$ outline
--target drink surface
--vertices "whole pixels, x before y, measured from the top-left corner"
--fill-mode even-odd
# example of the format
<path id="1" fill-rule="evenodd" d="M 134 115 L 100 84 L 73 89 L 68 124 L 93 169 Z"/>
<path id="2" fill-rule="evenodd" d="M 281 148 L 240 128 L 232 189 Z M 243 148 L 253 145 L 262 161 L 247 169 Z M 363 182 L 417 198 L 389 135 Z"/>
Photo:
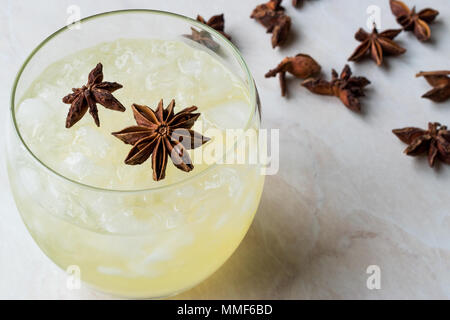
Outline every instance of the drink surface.
<path id="1" fill-rule="evenodd" d="M 121 39 L 114 42 L 104 43 L 77 53 L 50 65 L 34 82 L 23 98 L 16 114 L 19 129 L 25 141 L 36 156 L 44 163 L 62 175 L 81 183 L 102 188 L 125 190 L 138 190 L 173 183 L 204 170 L 209 165 L 201 162 L 196 165 L 195 152 L 191 152 L 195 167 L 192 173 L 184 173 L 168 163 L 166 178 L 158 183 L 152 180 L 151 160 L 139 166 L 124 165 L 124 160 L 131 147 L 113 137 L 111 133 L 136 124 L 130 106 L 134 103 L 145 105 L 155 109 L 160 99 L 164 99 L 165 106 L 174 98 L 176 102 L 175 112 L 193 105 L 197 106 L 201 116 L 192 129 L 204 132 L 210 128 L 224 129 L 245 127 L 252 112 L 248 91 L 243 83 L 228 70 L 216 57 L 179 41 Z M 108 110 L 98 104 L 101 127 L 97 128 L 92 118 L 88 113 L 71 129 L 65 129 L 65 119 L 70 105 L 63 104 L 61 100 L 74 87 L 80 87 L 87 83 L 87 76 L 99 61 L 103 63 L 104 81 L 116 81 L 124 86 L 113 94 L 127 109 L 124 113 Z"/>
<path id="2" fill-rule="evenodd" d="M 127 297 L 158 297 L 170 295 L 193 286 L 214 272 L 234 251 L 248 230 L 259 203 L 264 181 L 257 165 L 241 164 L 215 165 L 194 162 L 195 169 L 189 173 L 182 172 L 168 162 L 165 180 L 154 182 L 152 178 L 151 160 L 139 166 L 126 166 L 123 161 L 131 148 L 110 134 L 135 124 L 130 106 L 134 103 L 155 107 L 162 97 L 166 106 L 174 97 L 177 105 L 175 112 L 195 104 L 202 113 L 193 130 L 204 133 L 211 129 L 245 128 L 253 112 L 247 87 L 223 65 L 217 57 L 178 41 L 124 39 L 90 48 L 51 64 L 32 84 L 18 106 L 16 117 L 20 132 L 27 145 L 40 160 L 58 173 L 81 183 L 105 189 L 132 190 L 164 186 L 168 187 L 136 192 L 116 192 L 88 188 L 61 178 L 40 166 L 23 149 L 14 134 L 8 144 L 8 171 L 15 200 L 23 219 L 35 241 L 54 262 L 64 269 L 74 266 L 80 270 L 82 280 L 102 290 Z M 97 128 L 89 113 L 70 129 L 65 129 L 65 120 L 69 107 L 61 102 L 61 98 L 70 92 L 70 88 L 85 85 L 89 71 L 99 62 L 103 63 L 104 81 L 115 81 L 124 85 L 113 94 L 127 109 L 124 113 L 108 110 L 98 105 L 101 127 Z M 254 118 L 251 127 L 257 130 L 260 124 Z M 214 139 L 207 144 L 218 143 Z"/>

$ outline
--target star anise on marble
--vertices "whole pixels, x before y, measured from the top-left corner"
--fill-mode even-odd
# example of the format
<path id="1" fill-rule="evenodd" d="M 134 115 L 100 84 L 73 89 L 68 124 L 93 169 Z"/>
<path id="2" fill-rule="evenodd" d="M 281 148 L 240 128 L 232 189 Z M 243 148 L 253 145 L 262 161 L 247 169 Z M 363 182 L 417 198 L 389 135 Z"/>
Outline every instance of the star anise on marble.
<path id="1" fill-rule="evenodd" d="M 285 14 L 285 9 L 281 5 L 282 0 L 271 0 L 264 4 L 258 5 L 253 11 L 250 17 L 256 20 L 265 27 L 268 33 L 272 33 L 272 47 L 274 48 L 283 44 L 286 40 L 290 32 L 291 24 L 291 18 Z"/>
<path id="2" fill-rule="evenodd" d="M 413 31 L 416 37 L 421 41 L 425 41 L 429 40 L 431 36 L 431 32 L 429 24 L 434 21 L 436 17 L 439 13 L 438 11 L 430 8 L 423 9 L 417 13 L 415 7 L 411 10 L 409 8 L 404 2 L 396 0 L 390 0 L 390 6 L 392 12 L 396 18 L 398 23 L 402 26 L 404 30 L 409 31 Z"/>
<path id="3" fill-rule="evenodd" d="M 97 126 L 100 126 L 98 111 L 96 104 L 98 103 L 107 108 L 113 110 L 124 112 L 126 109 L 111 93 L 123 87 L 122 85 L 116 82 L 107 82 L 103 81 L 103 67 L 101 63 L 98 63 L 96 67 L 89 73 L 88 79 L 88 83 L 80 88 L 73 88 L 71 93 L 64 97 L 62 101 L 67 104 L 71 104 L 68 115 L 66 119 L 66 128 L 70 128 L 82 118 L 88 110 L 95 122 Z"/>
<path id="4" fill-rule="evenodd" d="M 422 97 L 429 99 L 435 102 L 444 102 L 450 98 L 450 70 L 444 70 L 442 71 L 421 72 L 416 75 L 416 77 L 424 77 L 431 86 L 433 86 L 433 89 L 424 94 Z"/>
<path id="5" fill-rule="evenodd" d="M 403 30 L 401 29 L 391 29 L 378 33 L 378 31 L 375 24 L 374 24 L 372 32 L 370 34 L 361 28 L 355 33 L 355 39 L 362 42 L 356 49 L 353 54 L 349 57 L 348 61 L 358 61 L 365 57 L 369 52 L 371 57 L 376 63 L 379 66 L 383 63 L 383 56 L 387 54 L 392 55 L 399 55 L 404 53 L 407 51 L 392 40 Z"/>
<path id="6" fill-rule="evenodd" d="M 310 79 L 306 80 L 301 84 L 313 93 L 321 95 L 335 96 L 339 98 L 346 107 L 353 111 L 358 112 L 361 110 L 361 104 L 359 98 L 365 95 L 364 92 L 364 88 L 371 83 L 366 77 L 353 77 L 349 65 L 346 65 L 339 76 L 337 72 L 333 69 L 332 72 L 332 81 L 327 81 L 323 79 Z"/>
<path id="7" fill-rule="evenodd" d="M 445 163 L 450 164 L 450 131 L 448 131 L 446 126 L 443 126 L 439 123 L 428 123 L 428 130 L 424 130 L 416 127 L 410 127 L 399 129 L 394 129 L 393 132 L 401 141 L 409 145 L 404 151 L 406 155 L 413 156 L 427 154 L 430 167 L 433 167 L 437 159 L 438 159 Z"/>
<path id="8" fill-rule="evenodd" d="M 214 29 L 220 33 L 229 40 L 231 40 L 231 36 L 226 33 L 225 34 L 224 27 L 225 22 L 224 20 L 224 16 L 225 15 L 221 14 L 220 15 L 216 15 L 212 16 L 207 22 L 202 16 L 198 15 L 197 17 L 197 21 L 198 21 L 209 26 Z"/>
<path id="9" fill-rule="evenodd" d="M 220 47 L 218 43 L 214 41 L 211 35 L 208 31 L 202 30 L 198 30 L 191 27 L 191 35 L 183 35 L 186 37 L 216 52 Z M 229 40 L 231 40 L 231 36 L 224 32 L 224 14 L 212 16 L 207 22 L 203 17 L 199 15 L 197 17 L 197 21 L 207 25 L 214 29 L 220 33 Z"/>
<path id="10" fill-rule="evenodd" d="M 197 106 L 193 106 L 186 108 L 175 114 L 174 112 L 175 100 L 172 100 L 165 110 L 163 104 L 163 100 L 161 99 L 155 112 L 147 106 L 133 104 L 132 107 L 137 126 L 128 127 L 118 132 L 111 133 L 116 137 L 125 143 L 133 146 L 126 158 L 125 163 L 129 165 L 139 165 L 143 163 L 151 156 L 152 158 L 153 180 L 158 181 L 164 179 L 167 162 L 169 156 L 176 167 L 183 171 L 188 172 L 194 168 L 190 157 L 187 150 L 196 148 L 211 140 L 196 132 L 191 129 L 196 121 L 199 117 L 201 113 L 193 113 L 197 110 Z"/>
<path id="11" fill-rule="evenodd" d="M 314 76 L 320 73 L 321 67 L 311 56 L 304 54 L 298 54 L 293 57 L 287 57 L 281 61 L 277 67 L 269 71 L 265 76 L 266 78 L 275 77 L 278 73 L 282 95 L 285 96 L 287 92 L 286 81 L 285 76 L 287 72 L 293 75 L 298 78 L 302 79 L 306 79 L 310 77 Z"/>

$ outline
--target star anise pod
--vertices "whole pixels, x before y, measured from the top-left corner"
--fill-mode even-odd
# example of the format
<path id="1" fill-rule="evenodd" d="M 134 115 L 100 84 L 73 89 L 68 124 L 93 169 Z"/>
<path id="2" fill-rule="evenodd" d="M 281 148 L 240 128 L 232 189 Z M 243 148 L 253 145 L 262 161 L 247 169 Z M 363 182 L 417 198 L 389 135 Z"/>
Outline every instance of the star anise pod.
<path id="1" fill-rule="evenodd" d="M 424 94 L 422 97 L 429 99 L 435 102 L 444 102 L 450 98 L 450 70 L 442 70 L 444 71 L 421 72 L 416 75 L 417 78 L 423 76 L 432 87 L 433 85 L 433 89 Z"/>
<path id="2" fill-rule="evenodd" d="M 256 20 L 262 24 L 266 29 L 268 33 L 272 33 L 272 47 L 274 48 L 281 45 L 285 42 L 288 37 L 290 31 L 291 25 L 291 18 L 285 14 L 284 9 L 281 5 L 282 0 L 271 0 L 267 3 L 263 4 L 257 6 L 253 11 L 250 17 Z"/>
<path id="3" fill-rule="evenodd" d="M 424 130 L 416 127 L 409 127 L 401 129 L 394 129 L 393 132 L 401 141 L 409 145 L 404 151 L 407 155 L 412 156 L 427 154 L 430 167 L 434 166 L 436 159 L 438 159 L 445 163 L 450 164 L 450 131 L 448 131 L 446 126 L 442 126 L 438 123 L 428 123 L 428 130 Z"/>
<path id="4" fill-rule="evenodd" d="M 431 36 L 431 32 L 429 24 L 434 21 L 439 12 L 433 9 L 429 8 L 424 9 L 417 13 L 415 7 L 411 10 L 409 8 L 404 2 L 396 0 L 390 0 L 390 4 L 391 10 L 394 15 L 397 19 L 397 22 L 402 26 L 404 30 L 409 31 L 413 31 L 416 37 L 421 41 L 425 41 L 429 40 Z"/>
<path id="5" fill-rule="evenodd" d="M 331 82 L 323 79 L 310 79 L 303 82 L 302 85 L 315 94 L 333 96 L 338 97 L 346 107 L 355 112 L 359 112 L 361 108 L 359 97 L 364 96 L 364 88 L 371 83 L 366 77 L 353 77 L 350 67 L 346 65 L 340 75 L 333 69 L 332 72 L 332 78 Z"/>
<path id="6" fill-rule="evenodd" d="M 209 26 L 214 29 L 220 33 L 229 40 L 231 40 L 231 36 L 224 32 L 224 23 L 225 23 L 223 13 L 219 15 L 212 16 L 207 22 L 202 16 L 198 15 L 197 17 L 197 21 L 198 21 Z"/>
<path id="7" fill-rule="evenodd" d="M 278 73 L 281 88 L 282 96 L 286 96 L 287 90 L 285 76 L 287 72 L 293 75 L 298 78 L 302 79 L 306 79 L 312 76 L 319 74 L 321 70 L 321 66 L 311 57 L 305 54 L 298 54 L 294 57 L 287 57 L 281 61 L 281 62 L 276 68 L 269 71 L 265 76 L 266 78 L 275 77 Z"/>
<path id="8" fill-rule="evenodd" d="M 355 39 L 362 42 L 356 49 L 353 53 L 348 60 L 351 61 L 359 61 L 369 53 L 378 66 L 382 65 L 383 59 L 384 54 L 396 55 L 404 54 L 407 50 L 403 48 L 392 40 L 403 30 L 399 29 L 391 29 L 378 33 L 375 23 L 372 31 L 370 34 L 361 28 L 357 31 L 355 35 Z"/>
<path id="9" fill-rule="evenodd" d="M 126 128 L 118 132 L 111 133 L 116 137 L 125 143 L 133 146 L 124 162 L 129 165 L 138 165 L 144 163 L 151 155 L 152 159 L 153 179 L 157 181 L 164 179 L 168 156 L 169 156 L 176 167 L 183 171 L 188 172 L 194 168 L 187 150 L 196 148 L 211 140 L 192 130 L 191 129 L 201 113 L 192 113 L 198 109 L 194 105 L 174 114 L 175 100 L 172 100 L 165 110 L 163 104 L 163 100 L 161 99 L 155 112 L 147 106 L 133 104 L 132 108 L 137 125 Z"/>
<path id="10" fill-rule="evenodd" d="M 116 82 L 104 82 L 103 79 L 102 64 L 98 63 L 96 67 L 89 73 L 88 79 L 88 83 L 80 88 L 72 88 L 73 93 L 69 94 L 62 99 L 63 102 L 71 105 L 66 121 L 66 128 L 70 128 L 81 119 L 88 109 L 97 126 L 100 126 L 98 111 L 96 104 L 98 103 L 109 109 L 123 112 L 127 109 L 111 94 L 116 90 L 122 88 L 122 85 Z"/>
<path id="11" fill-rule="evenodd" d="M 205 46 L 213 51 L 217 51 L 220 47 L 218 43 L 214 41 L 211 35 L 208 31 L 200 30 L 200 31 L 196 29 L 191 27 L 191 35 L 183 35 L 186 37 Z M 216 15 L 212 17 L 207 21 L 200 15 L 196 16 L 198 21 L 207 25 L 219 32 L 229 40 L 231 40 L 231 36 L 224 32 L 224 18 L 223 14 L 219 14 L 221 15 Z"/>

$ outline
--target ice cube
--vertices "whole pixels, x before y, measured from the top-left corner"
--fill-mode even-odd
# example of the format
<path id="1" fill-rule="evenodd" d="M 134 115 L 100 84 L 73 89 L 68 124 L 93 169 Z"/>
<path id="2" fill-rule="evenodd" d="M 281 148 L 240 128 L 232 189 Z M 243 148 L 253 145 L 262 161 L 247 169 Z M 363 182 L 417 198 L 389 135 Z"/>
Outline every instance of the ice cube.
<path id="1" fill-rule="evenodd" d="M 99 158 L 104 158 L 111 153 L 113 142 L 110 136 L 106 137 L 103 133 L 98 130 L 91 127 L 84 126 L 77 129 L 73 145 L 74 149 L 81 151 L 83 150 L 88 157 Z"/>
<path id="2" fill-rule="evenodd" d="M 248 121 L 250 117 L 251 107 L 243 101 L 227 101 L 220 104 L 214 106 L 203 111 L 203 116 L 209 121 L 213 122 L 218 128 L 225 129 L 235 129 L 244 128 Z"/>
<path id="3" fill-rule="evenodd" d="M 188 58 L 182 58 L 178 59 L 178 67 L 181 72 L 181 73 L 185 74 L 189 76 L 197 77 L 201 74 L 203 67 L 202 61 L 192 58 L 186 57 Z"/>
<path id="4" fill-rule="evenodd" d="M 33 98 L 24 100 L 20 105 L 17 111 L 16 115 L 21 131 L 25 132 L 26 136 L 28 132 L 33 136 L 37 135 L 40 127 L 45 123 L 50 123 L 49 119 L 52 119 L 54 116 L 54 109 L 41 98 Z"/>

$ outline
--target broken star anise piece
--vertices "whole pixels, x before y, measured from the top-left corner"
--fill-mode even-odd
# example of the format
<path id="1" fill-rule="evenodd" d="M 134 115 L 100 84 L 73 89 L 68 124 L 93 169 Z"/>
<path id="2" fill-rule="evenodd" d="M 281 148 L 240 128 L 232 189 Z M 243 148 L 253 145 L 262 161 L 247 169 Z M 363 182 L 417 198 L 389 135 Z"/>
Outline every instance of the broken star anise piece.
<path id="1" fill-rule="evenodd" d="M 272 47 L 274 48 L 283 44 L 286 40 L 290 32 L 291 24 L 291 18 L 285 14 L 284 9 L 281 5 L 282 0 L 271 0 L 267 3 L 263 4 L 257 6 L 253 11 L 250 17 L 256 20 L 265 27 L 268 33 L 272 33 Z"/>
<path id="2" fill-rule="evenodd" d="M 304 54 L 298 54 L 294 57 L 287 57 L 281 61 L 281 62 L 276 68 L 269 71 L 265 76 L 266 78 L 275 77 L 278 73 L 281 88 L 282 96 L 285 96 L 287 92 L 286 81 L 285 76 L 287 72 L 293 75 L 298 78 L 302 79 L 306 79 L 310 77 L 314 76 L 320 73 L 321 67 L 313 58 L 308 55 Z"/>
<path id="3" fill-rule="evenodd" d="M 111 94 L 116 90 L 122 88 L 121 84 L 114 82 L 104 82 L 103 79 L 102 64 L 98 63 L 96 67 L 89 73 L 88 79 L 88 83 L 80 88 L 72 88 L 73 93 L 69 94 L 62 99 L 63 102 L 71 105 L 66 121 L 66 128 L 70 128 L 82 118 L 88 110 L 95 122 L 97 126 L 100 126 L 98 111 L 96 104 L 98 103 L 109 109 L 123 112 L 127 109 Z"/>
<path id="4" fill-rule="evenodd" d="M 424 9 L 417 13 L 415 7 L 411 10 L 409 8 L 404 2 L 396 0 L 390 0 L 390 6 L 392 12 L 396 18 L 398 23 L 402 26 L 404 30 L 409 31 L 413 31 L 416 37 L 421 41 L 425 41 L 429 40 L 431 36 L 431 32 L 429 24 L 434 21 L 439 12 L 433 9 L 429 8 Z"/>
<path id="5" fill-rule="evenodd" d="M 404 54 L 407 50 L 403 48 L 392 40 L 403 30 L 399 29 L 394 30 L 394 29 L 387 30 L 380 33 L 379 34 L 376 28 L 376 25 L 374 24 L 372 32 L 370 34 L 361 28 L 357 31 L 355 35 L 355 39 L 363 43 L 356 48 L 353 54 L 349 57 L 348 61 L 359 61 L 369 53 L 378 66 L 382 65 L 383 59 L 384 54 L 396 55 Z"/>
<path id="6" fill-rule="evenodd" d="M 213 16 L 207 21 L 201 16 L 199 14 L 197 17 L 197 21 L 198 21 L 209 26 L 214 29 L 220 33 L 229 40 L 231 40 L 231 36 L 226 33 L 225 34 L 224 27 L 225 22 L 224 20 L 224 16 L 225 15 L 222 14 Z"/>
<path id="7" fill-rule="evenodd" d="M 434 166 L 436 159 L 438 159 L 445 163 L 450 164 L 450 131 L 448 131 L 446 126 L 442 126 L 438 123 L 428 123 L 428 130 L 424 130 L 416 127 L 410 127 L 399 129 L 394 129 L 393 132 L 401 141 L 409 145 L 404 151 L 406 155 L 413 156 L 427 154 L 430 167 Z"/>
<path id="8" fill-rule="evenodd" d="M 198 109 L 194 105 L 174 114 L 175 101 L 173 99 L 165 110 L 161 99 L 155 112 L 147 106 L 133 104 L 132 108 L 137 125 L 126 128 L 118 132 L 111 133 L 116 137 L 125 143 L 133 146 L 124 162 L 129 165 L 138 165 L 144 163 L 151 155 L 152 159 L 153 179 L 157 181 L 164 179 L 167 162 L 169 156 L 176 167 L 183 171 L 188 172 L 194 168 L 190 157 L 187 150 L 196 148 L 211 140 L 192 130 L 191 129 L 201 113 L 192 113 Z"/>
<path id="9" fill-rule="evenodd" d="M 371 83 L 366 77 L 353 77 L 350 67 L 346 65 L 340 75 L 333 69 L 332 72 L 332 81 L 327 81 L 323 79 L 312 79 L 306 80 L 301 84 L 313 93 L 321 95 L 335 96 L 339 98 L 346 107 L 355 112 L 359 112 L 361 108 L 359 97 L 364 96 L 364 88 Z"/>
<path id="10" fill-rule="evenodd" d="M 424 94 L 422 97 L 429 99 L 435 102 L 444 102 L 450 98 L 450 70 L 442 70 L 444 71 L 421 72 L 416 75 L 417 78 L 423 76 L 432 87 L 433 85 L 433 89 Z"/>

